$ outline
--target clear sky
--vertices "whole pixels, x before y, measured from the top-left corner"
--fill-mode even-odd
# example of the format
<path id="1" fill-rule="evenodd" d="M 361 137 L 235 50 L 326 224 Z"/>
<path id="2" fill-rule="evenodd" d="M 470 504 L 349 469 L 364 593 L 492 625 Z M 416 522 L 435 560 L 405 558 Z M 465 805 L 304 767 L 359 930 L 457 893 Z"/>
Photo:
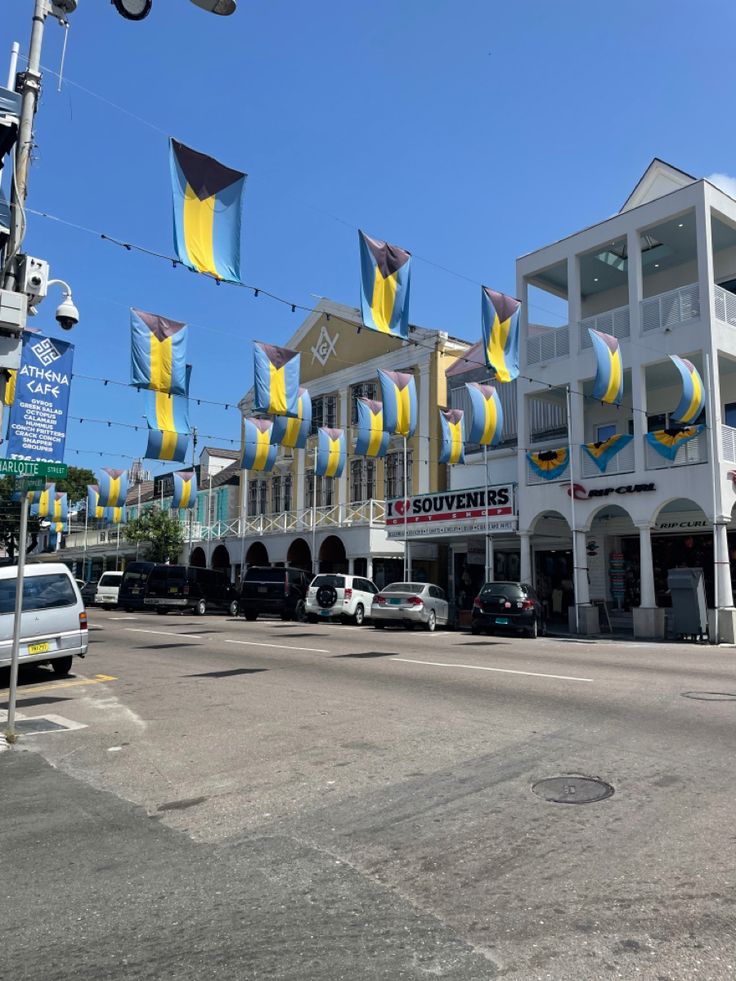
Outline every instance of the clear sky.
<path id="1" fill-rule="evenodd" d="M 240 0 L 235 17 L 215 18 L 184 0 L 155 0 L 152 15 L 140 24 L 121 19 L 107 0 L 81 0 L 71 20 L 63 90 L 47 72 L 36 129 L 37 148 L 30 178 L 28 207 L 169 254 L 173 253 L 167 138 L 168 134 L 247 173 L 242 246 L 244 280 L 305 305 L 322 296 L 358 305 L 357 226 L 414 252 L 411 321 L 475 341 L 480 333 L 480 283 L 514 293 L 514 258 L 615 213 L 654 155 L 698 176 L 736 173 L 736 136 L 731 131 L 732 59 L 736 10 L 731 2 L 716 0 L 693 6 L 670 0 L 620 0 L 615 4 L 521 0 L 505 4 L 481 0 L 374 0 L 370 3 Z M 71 283 L 82 320 L 73 333 L 76 372 L 128 381 L 130 305 L 191 323 L 192 395 L 236 404 L 252 380 L 252 339 L 286 342 L 304 314 L 111 245 L 86 232 L 31 215 L 25 251 L 50 260 L 53 275 Z M 126 466 L 145 449 L 145 432 L 72 421 L 67 440 L 67 463 L 85 466 Z M 144 395 L 131 390 L 75 378 L 70 415 L 143 425 Z M 1 0 L 0 69 L 14 39 L 26 55 L 34 0 Z M 201 432 L 239 443 L 238 411 L 192 404 L 192 420 Z M 63 31 L 49 19 L 42 63 L 58 72 Z M 54 292 L 31 324 L 58 334 L 52 315 L 61 297 Z"/>

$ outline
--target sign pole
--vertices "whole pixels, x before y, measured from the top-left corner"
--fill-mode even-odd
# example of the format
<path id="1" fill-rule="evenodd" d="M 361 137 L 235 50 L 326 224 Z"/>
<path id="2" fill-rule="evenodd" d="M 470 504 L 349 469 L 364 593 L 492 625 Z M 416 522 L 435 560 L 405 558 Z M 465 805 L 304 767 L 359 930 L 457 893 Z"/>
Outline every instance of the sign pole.
<path id="1" fill-rule="evenodd" d="M 404 581 L 408 581 L 411 571 L 408 550 L 408 538 L 407 511 L 406 502 L 408 498 L 407 467 L 407 439 L 405 435 L 403 438 L 403 477 L 404 519 L 404 571 L 403 575 Z"/>
<path id="2" fill-rule="evenodd" d="M 493 558 L 493 547 L 489 530 L 489 485 L 488 462 L 488 448 L 485 444 L 483 447 L 484 463 L 484 483 L 485 525 L 485 582 L 492 582 L 494 577 L 493 574 L 494 565 Z"/>
<path id="3" fill-rule="evenodd" d="M 241 516 L 241 553 L 240 574 L 241 588 L 244 579 L 245 571 L 245 545 L 248 517 L 248 479 L 247 475 L 248 471 L 242 469 L 242 485 Z"/>
<path id="4" fill-rule="evenodd" d="M 16 590 L 11 658 L 8 713 L 6 739 L 8 743 L 16 742 L 15 723 L 19 655 L 24 586 L 24 572 L 26 557 L 26 549 L 29 503 L 27 494 L 23 494 L 21 501 L 21 506 L 18 553 Z"/>
<path id="5" fill-rule="evenodd" d="M 569 465 L 570 478 L 569 487 L 571 514 L 572 548 L 573 556 L 573 593 L 576 633 L 579 633 L 579 617 L 578 594 L 579 586 L 578 579 L 579 575 L 575 521 L 575 495 L 571 422 L 571 393 L 568 385 L 566 392 Z"/>
<path id="6" fill-rule="evenodd" d="M 317 463 L 317 446 L 315 446 L 314 453 L 314 464 L 312 490 L 312 565 L 313 575 L 317 575 L 319 571 L 318 564 L 316 557 L 316 515 Z"/>
<path id="7" fill-rule="evenodd" d="M 87 560 L 88 538 L 88 527 L 89 507 L 85 508 L 85 523 L 84 538 L 83 561 L 83 579 L 87 582 Z"/>
<path id="8" fill-rule="evenodd" d="M 120 522 L 118 522 L 117 532 L 116 553 L 116 571 L 119 571 L 119 559 L 120 537 Z"/>

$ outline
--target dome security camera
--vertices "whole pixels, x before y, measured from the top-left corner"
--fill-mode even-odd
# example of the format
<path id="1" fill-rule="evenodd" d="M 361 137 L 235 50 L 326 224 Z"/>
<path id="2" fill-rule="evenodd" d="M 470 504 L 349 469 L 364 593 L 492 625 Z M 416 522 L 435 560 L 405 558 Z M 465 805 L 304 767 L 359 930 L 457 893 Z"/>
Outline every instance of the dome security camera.
<path id="1" fill-rule="evenodd" d="M 68 331 L 75 327 L 78 323 L 80 318 L 78 309 L 72 300 L 71 294 L 67 294 L 64 298 L 62 302 L 57 308 L 55 318 L 61 328 Z"/>

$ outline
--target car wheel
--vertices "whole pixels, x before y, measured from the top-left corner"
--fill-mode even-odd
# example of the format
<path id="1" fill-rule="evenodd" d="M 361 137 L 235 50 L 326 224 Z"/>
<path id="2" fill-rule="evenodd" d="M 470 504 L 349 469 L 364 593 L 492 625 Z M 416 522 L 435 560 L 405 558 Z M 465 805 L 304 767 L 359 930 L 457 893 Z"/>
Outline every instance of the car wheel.
<path id="1" fill-rule="evenodd" d="M 231 617 L 237 617 L 239 614 L 239 602 L 236 600 L 232 600 L 229 606 L 229 613 Z"/>
<path id="2" fill-rule="evenodd" d="M 246 612 L 245 615 L 245 619 L 250 622 L 256 621 L 257 617 L 258 614 L 254 612 Z"/>
<path id="3" fill-rule="evenodd" d="M 304 622 L 306 618 L 306 612 L 304 600 L 300 600 L 296 603 L 294 611 L 293 618 L 296 622 Z"/>
<path id="4" fill-rule="evenodd" d="M 427 622 L 425 626 L 425 629 L 430 632 L 434 632 L 436 628 L 436 615 L 434 611 L 430 609 Z"/>
<path id="5" fill-rule="evenodd" d="M 168 612 L 167 608 L 159 607 L 155 609 L 158 615 L 166 615 Z"/>
<path id="6" fill-rule="evenodd" d="M 194 614 L 198 616 L 203 616 L 206 612 L 206 602 L 204 599 L 200 599 L 196 604 L 193 609 Z"/>
<path id="7" fill-rule="evenodd" d="M 471 624 L 471 634 L 474 635 L 479 635 L 480 633 L 480 628 L 477 624 L 473 623 L 475 624 Z"/>
<path id="8" fill-rule="evenodd" d="M 353 623 L 359 626 L 363 624 L 365 618 L 365 614 L 363 605 L 359 603 L 356 607 L 355 612 L 353 616 Z"/>
<path id="9" fill-rule="evenodd" d="M 74 656 L 70 655 L 60 658 L 54 659 L 51 663 L 54 674 L 61 676 L 67 675 L 71 670 Z"/>
<path id="10" fill-rule="evenodd" d="M 527 630 L 527 636 L 532 639 L 537 639 L 539 632 L 537 619 L 535 618 L 532 623 L 531 627 Z"/>

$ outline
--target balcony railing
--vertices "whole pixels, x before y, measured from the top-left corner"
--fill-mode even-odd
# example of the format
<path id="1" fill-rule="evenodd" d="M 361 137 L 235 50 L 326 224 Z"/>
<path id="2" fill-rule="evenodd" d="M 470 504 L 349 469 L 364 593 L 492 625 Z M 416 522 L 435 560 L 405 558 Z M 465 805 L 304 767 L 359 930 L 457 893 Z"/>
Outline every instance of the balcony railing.
<path id="1" fill-rule="evenodd" d="M 677 326 L 700 316 L 699 283 L 694 283 L 645 299 L 641 303 L 641 317 L 642 331 L 645 333 L 663 328 Z"/>
<path id="2" fill-rule="evenodd" d="M 584 478 L 591 478 L 621 474 L 630 473 L 635 471 L 634 441 L 629 441 L 626 446 L 609 461 L 603 473 L 584 449 L 580 447 L 580 476 Z"/>
<path id="3" fill-rule="evenodd" d="M 203 541 L 219 540 L 224 538 L 297 532 L 312 532 L 313 522 L 317 530 L 324 528 L 343 528 L 364 526 L 380 527 L 385 525 L 386 510 L 384 501 L 372 499 L 367 501 L 321 506 L 315 509 L 305 508 L 272 514 L 253 515 L 228 522 L 220 522 L 209 525 L 197 523 L 192 528 L 192 540 Z"/>
<path id="4" fill-rule="evenodd" d="M 715 312 L 716 318 L 722 322 L 732 327 L 736 327 L 736 295 L 716 285 L 714 286 Z"/>
<path id="5" fill-rule="evenodd" d="M 569 356 L 570 350 L 570 335 L 569 324 L 556 328 L 550 328 L 543 333 L 527 336 L 527 361 L 529 365 L 536 364 L 555 359 Z"/>
<path id="6" fill-rule="evenodd" d="M 668 469 L 672 467 L 678 467 L 706 463 L 708 459 L 708 431 L 704 429 L 697 437 L 681 445 L 674 460 L 670 461 L 663 456 L 645 439 L 645 466 L 647 470 Z"/>
<path id="7" fill-rule="evenodd" d="M 616 337 L 620 340 L 630 336 L 630 319 L 628 306 L 623 306 L 585 319 L 580 322 L 580 340 L 581 350 L 592 347 L 592 343 L 588 327 Z"/>
<path id="8" fill-rule="evenodd" d="M 541 476 L 533 469 L 528 459 L 525 454 L 526 476 L 526 482 L 528 486 L 537 485 L 553 484 L 570 481 L 570 473 L 569 464 L 560 477 L 551 479 Z M 534 452 L 560 448 L 564 446 L 564 442 L 558 442 L 554 444 L 548 444 L 540 446 L 534 448 Z"/>
<path id="9" fill-rule="evenodd" d="M 730 463 L 736 463 L 736 429 L 722 424 L 721 429 L 721 447 L 723 460 Z"/>

